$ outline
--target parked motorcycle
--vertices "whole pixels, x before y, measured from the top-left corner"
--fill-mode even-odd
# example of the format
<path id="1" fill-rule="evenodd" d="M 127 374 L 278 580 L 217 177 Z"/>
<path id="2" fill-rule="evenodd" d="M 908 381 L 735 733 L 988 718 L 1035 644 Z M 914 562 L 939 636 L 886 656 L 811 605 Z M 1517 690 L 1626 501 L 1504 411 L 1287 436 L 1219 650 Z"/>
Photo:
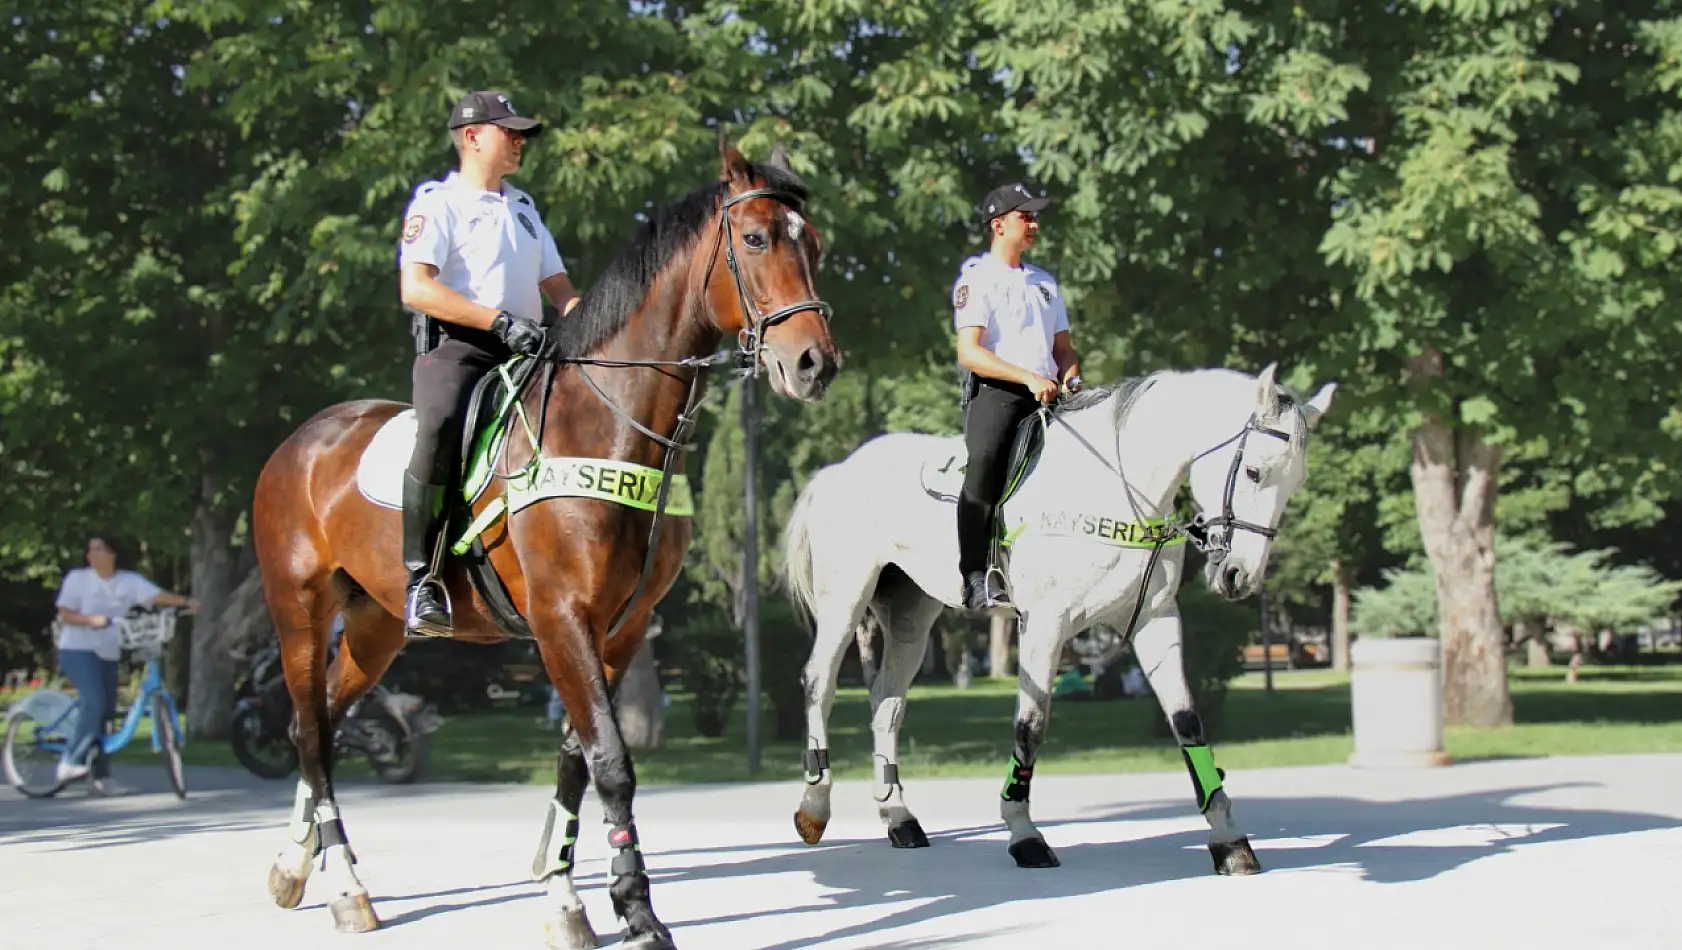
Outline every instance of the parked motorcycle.
<path id="1" fill-rule="evenodd" d="M 433 705 L 416 696 L 393 692 L 379 683 L 348 710 L 337 732 L 336 757 L 360 753 L 383 780 L 397 785 L 414 781 L 424 768 L 428 751 L 428 736 L 440 727 L 443 721 Z M 230 740 L 235 757 L 252 773 L 267 779 L 283 779 L 298 768 L 298 756 L 289 734 L 293 708 L 281 667 L 278 644 L 271 644 L 252 657 L 246 674 L 236 683 L 236 700 Z"/>

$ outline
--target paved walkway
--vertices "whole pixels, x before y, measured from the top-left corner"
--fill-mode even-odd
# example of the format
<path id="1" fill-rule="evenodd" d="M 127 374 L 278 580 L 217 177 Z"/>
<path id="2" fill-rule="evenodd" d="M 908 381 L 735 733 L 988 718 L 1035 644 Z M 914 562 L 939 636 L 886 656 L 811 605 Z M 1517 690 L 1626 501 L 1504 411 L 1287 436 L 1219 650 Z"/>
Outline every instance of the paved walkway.
<path id="1" fill-rule="evenodd" d="M 824 845 L 807 849 L 794 836 L 790 816 L 800 794 L 797 784 L 643 790 L 637 810 L 658 910 L 683 950 L 749 950 L 1078 947 L 1464 948 L 1673 948 L 1682 946 L 1682 916 L 1675 912 L 1682 833 L 1682 755 L 1493 761 L 1419 772 L 1377 773 L 1338 767 L 1237 771 L 1226 782 L 1267 871 L 1243 880 L 1214 877 L 1184 774 L 1038 778 L 1035 812 L 1064 865 L 1054 870 L 1019 871 L 1005 854 L 994 780 L 913 780 L 907 794 L 934 842 L 927 851 L 892 851 L 881 834 L 866 785 L 845 782 L 836 789 L 837 814 Z M 543 891 L 526 877 L 549 792 L 539 787 L 440 785 L 347 787 L 340 802 L 383 928 L 367 935 L 337 935 L 315 890 L 297 911 L 280 911 L 266 897 L 266 870 L 283 836 L 291 783 L 264 783 L 227 770 L 199 768 L 188 773 L 196 794 L 182 803 L 165 791 L 161 773 L 124 772 L 152 793 L 119 800 L 89 800 L 78 790 L 44 803 L 0 791 L 0 947 L 134 950 L 198 948 L 420 948 L 542 950 Z M 592 920 L 609 946 L 620 938 L 605 892 L 605 831 L 592 793 L 585 806 L 580 885 Z"/>

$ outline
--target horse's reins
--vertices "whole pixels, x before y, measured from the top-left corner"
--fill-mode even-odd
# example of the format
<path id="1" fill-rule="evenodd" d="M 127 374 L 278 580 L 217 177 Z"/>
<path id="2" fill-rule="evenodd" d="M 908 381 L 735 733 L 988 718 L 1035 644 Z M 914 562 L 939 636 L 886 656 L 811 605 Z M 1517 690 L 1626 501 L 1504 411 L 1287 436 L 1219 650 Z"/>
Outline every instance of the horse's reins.
<path id="1" fill-rule="evenodd" d="M 1277 536 L 1276 529 L 1242 520 L 1236 517 L 1233 507 L 1237 476 L 1243 461 L 1245 442 L 1252 431 L 1276 437 L 1289 443 L 1290 435 L 1278 429 L 1261 424 L 1254 412 L 1237 434 L 1194 456 L 1188 464 L 1188 479 L 1190 466 L 1237 440 L 1238 445 L 1227 475 L 1221 515 L 1211 519 L 1199 510 L 1189 523 L 1165 517 L 1165 526 L 1170 533 L 1154 541 L 1146 567 L 1141 577 L 1139 594 L 1121 640 L 1121 648 L 1130 643 L 1162 548 L 1175 535 L 1182 536 L 1202 553 L 1213 556 L 1229 554 L 1232 536 L 1238 530 L 1247 530 L 1271 539 Z M 1122 471 L 1119 429 L 1118 425 L 1115 473 L 1122 482 L 1127 499 L 1137 521 L 1142 524 L 1144 518 L 1133 496 L 1133 489 Z M 1046 406 L 1036 410 L 1067 427 L 1078 439 L 1079 433 Z M 1225 527 L 1224 536 L 1217 540 L 1212 537 L 1209 528 Z"/>
<path id="2" fill-rule="evenodd" d="M 617 614 L 604 639 L 611 640 L 629 616 L 631 607 L 642 594 L 654 561 L 674 467 L 681 454 L 698 447 L 688 441 L 701 408 L 712 396 L 710 392 L 697 401 L 703 371 L 723 364 L 733 359 L 726 350 L 704 357 L 691 357 L 678 360 L 622 360 L 544 355 L 545 367 L 532 467 L 539 463 L 551 379 L 557 364 L 574 364 L 594 395 L 618 417 L 664 449 L 660 481 L 645 556 L 635 589 Z M 722 204 L 717 238 L 710 258 L 715 260 L 722 246 L 748 324 L 737 334 L 737 375 L 744 380 L 758 380 L 765 331 L 806 310 L 817 311 L 827 324 L 833 313 L 832 306 L 817 298 L 796 302 L 765 315 L 757 305 L 735 255 L 733 229 L 729 212 L 733 205 L 759 198 L 771 198 L 801 212 L 804 202 L 792 192 L 771 188 L 756 188 L 727 197 Z M 690 379 L 684 408 L 679 414 L 671 437 L 663 436 L 649 428 L 612 400 L 584 369 L 584 365 L 624 368 L 645 367 L 675 367 L 696 369 Z M 703 281 L 703 294 L 713 273 L 710 265 Z M 522 398 L 524 385 L 514 400 Z"/>

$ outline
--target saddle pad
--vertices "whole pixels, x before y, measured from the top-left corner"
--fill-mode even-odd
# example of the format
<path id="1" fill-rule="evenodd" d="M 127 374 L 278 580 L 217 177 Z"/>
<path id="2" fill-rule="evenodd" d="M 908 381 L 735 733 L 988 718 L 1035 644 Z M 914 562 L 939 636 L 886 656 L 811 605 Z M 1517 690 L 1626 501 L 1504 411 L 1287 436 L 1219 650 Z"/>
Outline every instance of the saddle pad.
<path id="1" fill-rule="evenodd" d="M 925 492 L 933 498 L 948 503 L 956 504 L 964 482 L 967 465 L 967 451 L 961 438 L 953 440 L 957 443 L 955 448 L 937 451 L 923 461 L 920 470 L 920 481 Z M 1043 448 L 1045 423 L 1038 413 L 1030 415 L 1019 424 L 1010 444 L 1008 477 L 999 501 L 1002 505 L 1011 498 L 1038 461 Z"/>
<path id="2" fill-rule="evenodd" d="M 356 479 L 361 494 L 371 502 L 382 507 L 401 510 L 403 477 L 412 456 L 417 426 L 414 409 L 407 409 L 394 416 L 381 426 L 360 457 Z M 477 486 L 473 499 L 483 492 L 488 481 Z"/>
<path id="3" fill-rule="evenodd" d="M 929 496 L 944 502 L 956 504 L 964 483 L 967 455 L 965 448 L 960 444 L 955 451 L 940 451 L 924 459 L 919 471 L 922 488 Z"/>

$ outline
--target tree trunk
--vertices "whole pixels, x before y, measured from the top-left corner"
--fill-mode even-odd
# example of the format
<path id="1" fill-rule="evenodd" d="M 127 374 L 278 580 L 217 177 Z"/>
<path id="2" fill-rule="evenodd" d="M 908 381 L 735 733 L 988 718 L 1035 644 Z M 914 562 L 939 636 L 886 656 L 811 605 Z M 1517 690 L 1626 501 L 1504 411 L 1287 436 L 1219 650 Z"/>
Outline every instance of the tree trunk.
<path id="1" fill-rule="evenodd" d="M 1534 620 L 1522 617 L 1514 620 L 1514 640 L 1525 644 L 1527 661 L 1527 665 L 1533 667 L 1546 667 L 1552 665 L 1552 656 L 1543 626 Z"/>
<path id="2" fill-rule="evenodd" d="M 625 671 L 616 696 L 616 715 L 623 740 L 630 748 L 639 750 L 658 749 L 663 743 L 663 696 L 660 686 L 650 638 L 645 639 Z"/>
<path id="3" fill-rule="evenodd" d="M 236 554 L 231 541 L 237 515 L 216 506 L 217 487 L 212 475 L 201 476 L 200 499 L 193 519 L 190 571 L 192 596 L 200 600 L 200 609 L 192 624 L 187 711 L 187 732 L 192 739 L 221 740 L 228 737 L 234 693 L 234 664 L 229 651 L 229 633 L 239 618 L 230 610 L 235 586 Z"/>
<path id="4" fill-rule="evenodd" d="M 227 648 L 231 658 L 245 658 L 269 645 L 275 638 L 274 627 L 267 608 L 260 570 L 254 568 L 244 573 L 243 579 L 233 592 L 223 616 L 227 627 Z"/>
<path id="5" fill-rule="evenodd" d="M 1350 639 L 1349 624 L 1351 601 L 1349 567 L 1341 559 L 1333 562 L 1333 602 L 1331 639 L 1332 665 L 1335 670 L 1344 671 L 1349 670 L 1349 657 Z"/>
<path id="6" fill-rule="evenodd" d="M 1429 408 L 1412 436 L 1413 450 L 1410 468 L 1421 535 L 1436 581 L 1442 649 L 1444 722 L 1490 728 L 1512 723 L 1513 713 L 1506 676 L 1505 641 L 1495 589 L 1494 511 L 1501 447 L 1486 442 L 1478 429 L 1456 426 Z M 1441 374 L 1441 354 L 1431 351 L 1411 363 L 1416 383 Z"/>
<path id="7" fill-rule="evenodd" d="M 995 679 L 1005 679 L 1014 677 L 1010 656 L 1011 639 L 1016 623 L 1016 617 L 1007 613 L 994 614 L 990 621 L 989 648 L 989 677 Z"/>

